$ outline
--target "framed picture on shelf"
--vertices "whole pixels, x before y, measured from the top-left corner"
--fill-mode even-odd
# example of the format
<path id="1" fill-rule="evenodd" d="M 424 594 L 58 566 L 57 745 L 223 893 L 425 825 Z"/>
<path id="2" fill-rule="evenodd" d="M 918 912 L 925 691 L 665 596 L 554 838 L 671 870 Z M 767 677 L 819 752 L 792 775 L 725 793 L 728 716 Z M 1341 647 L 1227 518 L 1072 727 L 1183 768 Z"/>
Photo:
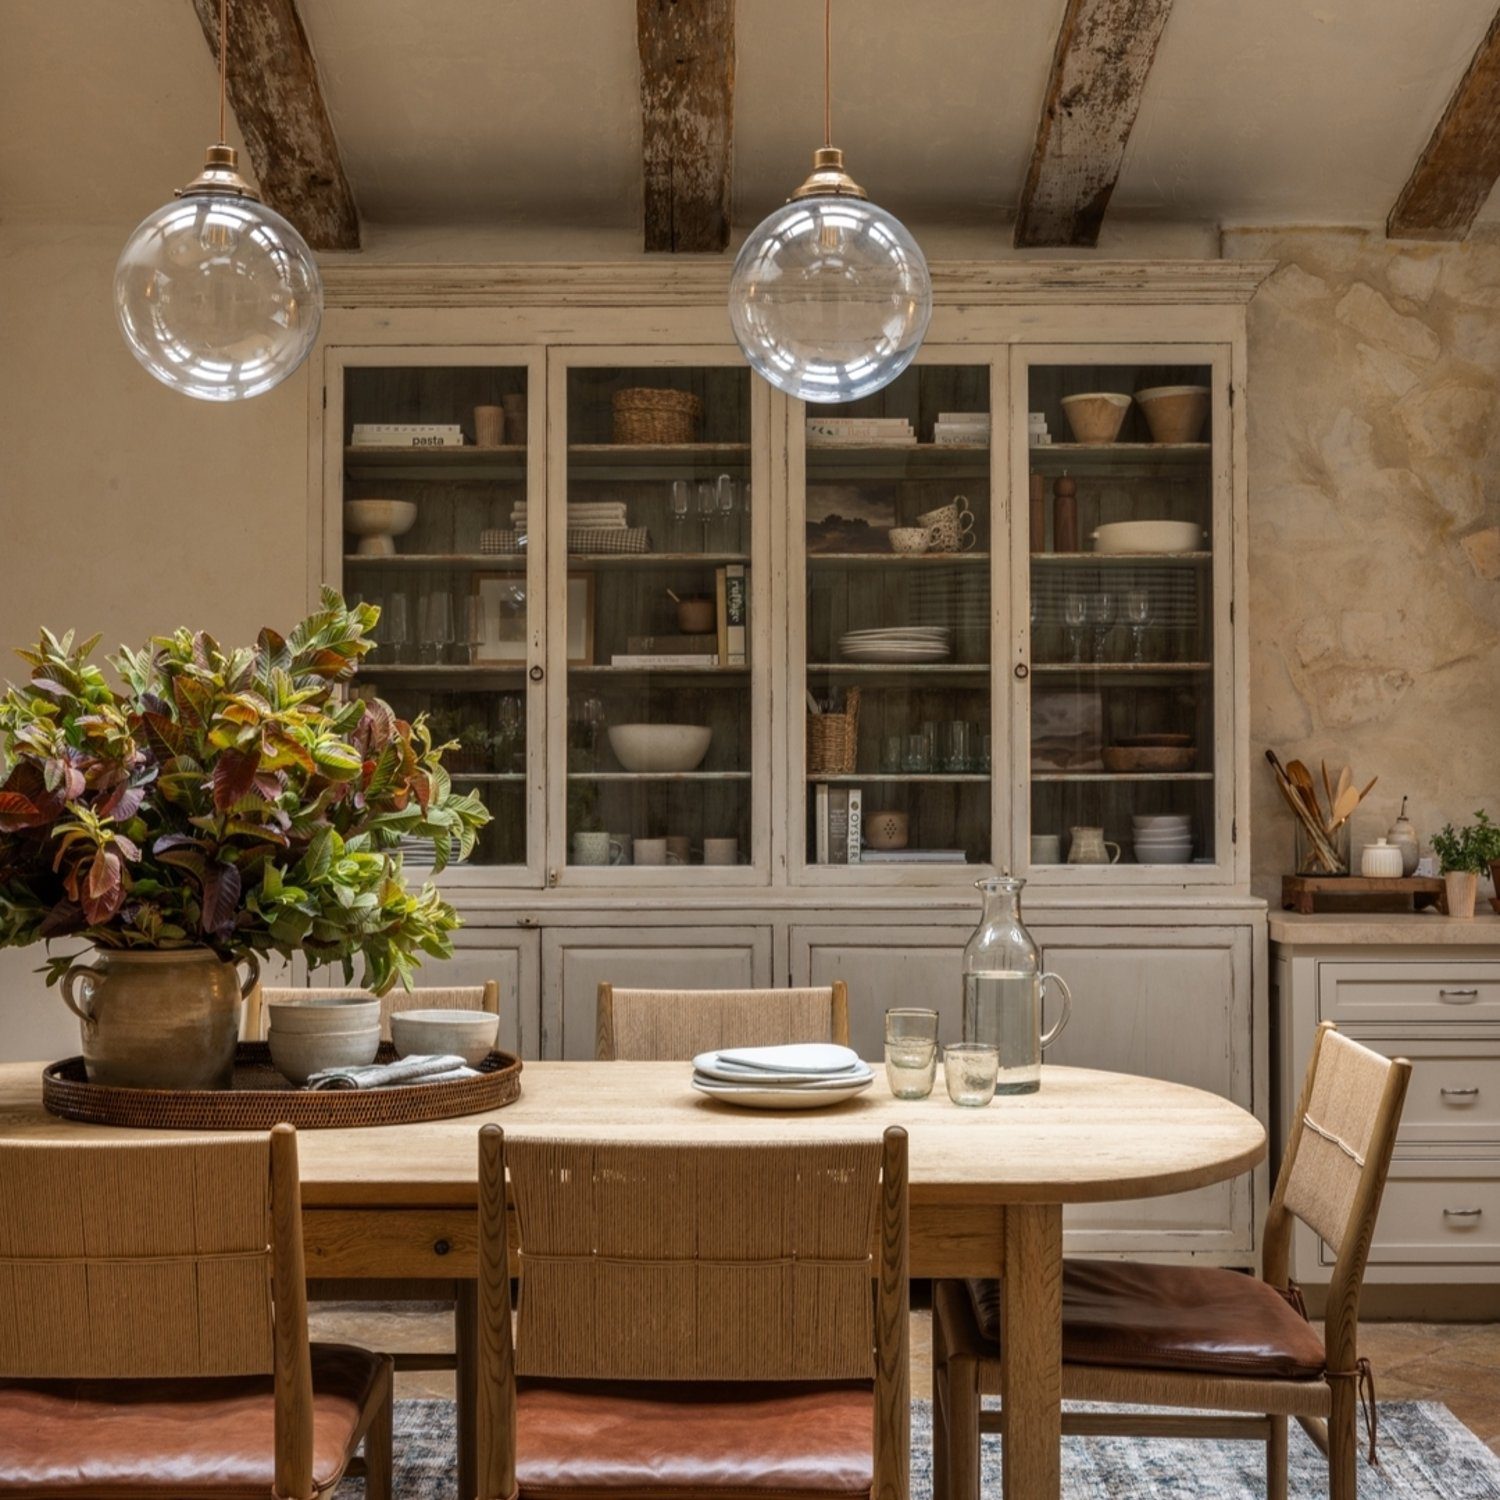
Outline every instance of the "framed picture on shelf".
<path id="1" fill-rule="evenodd" d="M 475 662 L 523 664 L 527 658 L 527 578 L 524 572 L 475 574 L 474 599 L 477 618 L 477 636 L 474 655 Z M 569 666 L 585 666 L 593 663 L 594 613 L 594 575 L 581 572 L 568 574 L 566 623 Z"/>

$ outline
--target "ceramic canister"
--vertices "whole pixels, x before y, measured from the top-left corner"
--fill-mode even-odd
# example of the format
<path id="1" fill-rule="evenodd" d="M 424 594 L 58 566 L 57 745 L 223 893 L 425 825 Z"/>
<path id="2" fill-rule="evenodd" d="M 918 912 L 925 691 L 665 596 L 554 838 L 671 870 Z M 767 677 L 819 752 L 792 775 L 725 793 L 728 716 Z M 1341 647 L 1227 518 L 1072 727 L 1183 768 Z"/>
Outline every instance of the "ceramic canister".
<path id="1" fill-rule="evenodd" d="M 1404 872 L 1403 850 L 1382 837 L 1364 848 L 1361 859 L 1361 875 L 1367 878 L 1400 878 Z"/>

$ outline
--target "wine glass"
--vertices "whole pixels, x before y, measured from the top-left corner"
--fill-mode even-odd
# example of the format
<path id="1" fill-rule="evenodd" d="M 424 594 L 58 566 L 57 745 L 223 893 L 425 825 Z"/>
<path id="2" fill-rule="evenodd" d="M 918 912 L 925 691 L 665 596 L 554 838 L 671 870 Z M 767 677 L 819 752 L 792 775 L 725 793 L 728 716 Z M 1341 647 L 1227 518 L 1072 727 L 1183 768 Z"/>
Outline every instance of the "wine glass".
<path id="1" fill-rule="evenodd" d="M 1108 637 L 1116 616 L 1117 602 L 1113 593 L 1108 590 L 1101 589 L 1091 592 L 1087 597 L 1087 619 L 1093 634 L 1093 659 L 1100 663 L 1106 659 L 1106 648 Z"/>
<path id="2" fill-rule="evenodd" d="M 417 648 L 419 662 L 425 665 L 440 664 L 447 659 L 454 640 L 454 621 L 451 594 L 444 582 L 424 584 L 419 604 L 420 620 L 420 637 Z"/>
<path id="3" fill-rule="evenodd" d="M 516 694 L 503 694 L 497 701 L 498 746 L 497 769 L 505 772 L 524 771 L 524 709 L 520 696 Z"/>
<path id="4" fill-rule="evenodd" d="M 1062 608 L 1062 619 L 1067 632 L 1071 662 L 1082 663 L 1082 646 L 1084 627 L 1088 619 L 1087 601 L 1084 595 L 1070 589 L 1065 593 Z"/>
<path id="5" fill-rule="evenodd" d="M 687 524 L 693 501 L 693 489 L 690 481 L 683 479 L 672 480 L 669 489 L 669 503 L 671 551 L 684 552 Z"/>
<path id="6" fill-rule="evenodd" d="M 699 481 L 697 487 L 697 508 L 702 524 L 702 551 L 706 553 L 711 550 L 710 537 L 710 527 L 717 510 L 717 496 L 715 484 L 711 481 Z"/>
<path id="7" fill-rule="evenodd" d="M 1149 592 L 1143 589 L 1131 589 L 1124 594 L 1124 613 L 1131 630 L 1131 661 L 1141 663 L 1145 661 L 1144 646 L 1145 633 L 1151 617 L 1151 600 Z"/>
<path id="8" fill-rule="evenodd" d="M 735 549 L 735 513 L 736 509 L 738 484 L 732 475 L 726 473 L 719 476 L 715 484 L 717 505 L 724 529 L 724 549 L 727 553 Z"/>
<path id="9" fill-rule="evenodd" d="M 392 588 L 386 597 L 379 628 L 381 642 L 380 660 L 396 663 L 410 663 L 412 658 L 409 601 L 406 587 L 397 586 Z"/>

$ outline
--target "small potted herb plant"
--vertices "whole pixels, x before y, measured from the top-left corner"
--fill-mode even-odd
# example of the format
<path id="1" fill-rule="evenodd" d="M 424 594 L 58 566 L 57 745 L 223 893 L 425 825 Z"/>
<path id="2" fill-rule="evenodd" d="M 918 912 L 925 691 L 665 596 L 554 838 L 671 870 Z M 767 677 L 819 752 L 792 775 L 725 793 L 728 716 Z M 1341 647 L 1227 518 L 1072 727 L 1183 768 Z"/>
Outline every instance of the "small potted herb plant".
<path id="1" fill-rule="evenodd" d="M 1432 840 L 1446 884 L 1447 909 L 1450 916 L 1470 918 L 1474 915 L 1479 875 L 1500 863 L 1500 826 L 1491 822 L 1484 809 L 1475 813 L 1476 822 L 1458 831 L 1449 823 Z"/>
<path id="2" fill-rule="evenodd" d="M 447 958 L 458 917 L 433 886 L 408 890 L 398 849 L 405 838 L 432 842 L 435 870 L 468 854 L 489 814 L 477 797 L 455 795 L 424 719 L 407 723 L 376 697 L 343 697 L 380 614 L 369 604 L 350 608 L 330 589 L 318 609 L 286 638 L 265 628 L 252 648 L 226 650 L 206 634 L 182 630 L 112 657 L 118 689 L 89 658 L 97 642 L 43 632 L 37 647 L 19 653 L 31 668 L 30 681 L 0 698 L 0 947 L 76 938 L 96 949 L 93 965 L 75 965 L 76 953 L 51 957 L 44 969 L 82 1021 L 86 1068 L 94 1081 L 140 1087 L 219 1087 L 231 1079 L 241 997 L 265 956 L 303 954 L 313 966 L 336 963 L 351 980 L 356 954 L 363 960 L 363 983 L 378 994 L 410 979 L 422 956 Z"/>

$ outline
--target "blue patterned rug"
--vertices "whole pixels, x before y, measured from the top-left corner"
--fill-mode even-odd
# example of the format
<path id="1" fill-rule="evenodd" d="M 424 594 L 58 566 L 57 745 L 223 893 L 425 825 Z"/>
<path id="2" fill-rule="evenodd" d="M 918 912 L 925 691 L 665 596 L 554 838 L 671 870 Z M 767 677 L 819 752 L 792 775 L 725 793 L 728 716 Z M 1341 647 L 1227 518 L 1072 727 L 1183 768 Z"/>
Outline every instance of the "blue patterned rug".
<path id="1" fill-rule="evenodd" d="M 1260 1500 L 1264 1495 L 1263 1448 L 1249 1442 L 1195 1442 L 1109 1438 L 1069 1438 L 1064 1440 L 1063 1493 L 1068 1500 Z M 1443 1406 L 1437 1403 L 1391 1402 L 1380 1404 L 1380 1467 L 1359 1466 L 1360 1500 L 1500 1500 L 1500 1460 Z M 454 1408 L 447 1400 L 398 1401 L 395 1420 L 395 1500 L 458 1500 L 453 1470 Z M 1326 1462 L 1294 1422 L 1290 1447 L 1290 1493 L 1294 1500 L 1327 1500 Z M 912 1409 L 912 1500 L 931 1500 L 930 1407 L 919 1400 Z M 984 1438 L 983 1485 L 987 1497 L 1000 1495 L 999 1437 Z M 363 1481 L 347 1480 L 337 1490 L 337 1500 L 362 1500 Z"/>

